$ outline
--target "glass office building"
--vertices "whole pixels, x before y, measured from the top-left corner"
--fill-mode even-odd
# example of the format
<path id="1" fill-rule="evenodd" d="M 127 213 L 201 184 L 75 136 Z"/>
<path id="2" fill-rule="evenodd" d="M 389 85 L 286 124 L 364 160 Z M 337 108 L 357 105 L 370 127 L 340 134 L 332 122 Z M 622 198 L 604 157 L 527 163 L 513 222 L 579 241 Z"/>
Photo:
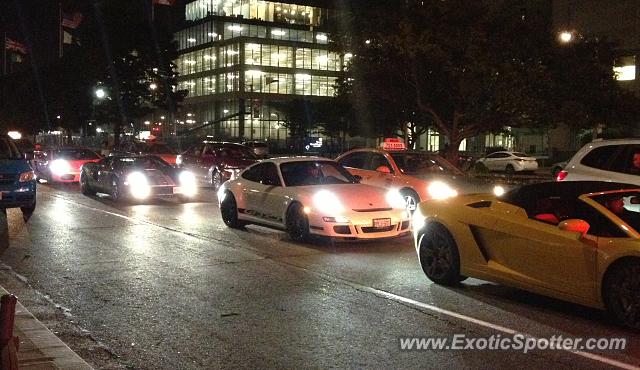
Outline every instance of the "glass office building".
<path id="1" fill-rule="evenodd" d="M 302 98 L 315 99 L 326 99 L 334 95 L 335 83 L 345 64 L 344 56 L 329 50 L 328 43 L 327 23 L 331 15 L 331 10 L 316 7 L 286 3 L 255 0 L 197 0 L 186 4 L 185 14 L 188 26 L 174 34 L 180 50 L 176 63 L 180 72 L 178 89 L 184 89 L 189 91 L 178 120 L 181 128 L 196 127 L 209 122 L 215 122 L 198 134 L 209 134 L 221 139 L 284 140 L 287 136 L 286 129 L 282 127 L 283 114 L 275 109 L 270 103 Z"/>

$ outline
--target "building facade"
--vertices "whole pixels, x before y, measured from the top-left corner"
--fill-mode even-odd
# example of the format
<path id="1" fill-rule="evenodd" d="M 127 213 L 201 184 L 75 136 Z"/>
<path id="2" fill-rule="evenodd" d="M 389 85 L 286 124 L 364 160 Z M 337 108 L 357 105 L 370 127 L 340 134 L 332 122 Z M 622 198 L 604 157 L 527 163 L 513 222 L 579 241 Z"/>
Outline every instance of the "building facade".
<path id="1" fill-rule="evenodd" d="M 345 57 L 329 49 L 328 22 L 331 16 L 331 10 L 312 6 L 259 0 L 196 0 L 185 5 L 186 26 L 174 34 L 180 51 L 176 63 L 180 74 L 178 89 L 189 91 L 178 118 L 179 128 L 186 129 L 207 125 L 198 131 L 198 135 L 210 135 L 220 139 L 270 140 L 283 142 L 289 134 L 282 124 L 284 116 L 271 104 L 296 99 L 327 99 L 333 96 L 337 78 L 343 69 Z"/>

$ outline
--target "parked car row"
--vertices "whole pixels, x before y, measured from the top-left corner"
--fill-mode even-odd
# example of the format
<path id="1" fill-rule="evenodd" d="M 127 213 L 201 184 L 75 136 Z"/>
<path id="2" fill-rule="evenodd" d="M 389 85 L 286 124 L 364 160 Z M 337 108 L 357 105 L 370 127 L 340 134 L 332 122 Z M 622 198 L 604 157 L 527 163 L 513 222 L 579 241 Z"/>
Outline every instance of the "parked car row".
<path id="1" fill-rule="evenodd" d="M 153 197 L 172 196 L 187 199 L 195 195 L 203 183 L 215 187 L 223 223 L 233 228 L 254 224 L 285 230 L 293 241 L 305 241 L 314 236 L 341 240 L 379 239 L 412 235 L 419 262 L 426 276 L 437 284 L 452 285 L 472 276 L 605 310 L 613 320 L 640 331 L 640 288 L 640 201 L 640 171 L 640 140 L 595 141 L 578 152 L 558 175 L 558 181 L 523 186 L 511 189 L 483 182 L 463 173 L 437 154 L 405 150 L 401 148 L 360 148 L 343 153 L 334 160 L 318 157 L 287 157 L 258 160 L 252 150 L 240 144 L 208 141 L 198 143 L 176 157 L 175 167 L 156 155 L 115 155 L 99 159 L 82 157 L 82 149 L 61 148 L 48 154 L 50 179 L 62 179 L 67 174 L 77 176 L 71 171 L 58 171 L 50 165 L 58 160 L 83 162 L 78 175 L 83 194 L 107 193 L 115 200 L 144 200 Z M 532 168 L 526 156 L 511 153 L 493 158 L 521 161 L 522 168 Z M 11 184 L 30 183 L 29 172 L 17 168 Z M 7 144 L 7 156 L 24 161 L 18 150 Z M 31 204 L 35 207 L 35 185 L 33 181 Z M 495 168 L 509 164 L 507 160 Z"/>

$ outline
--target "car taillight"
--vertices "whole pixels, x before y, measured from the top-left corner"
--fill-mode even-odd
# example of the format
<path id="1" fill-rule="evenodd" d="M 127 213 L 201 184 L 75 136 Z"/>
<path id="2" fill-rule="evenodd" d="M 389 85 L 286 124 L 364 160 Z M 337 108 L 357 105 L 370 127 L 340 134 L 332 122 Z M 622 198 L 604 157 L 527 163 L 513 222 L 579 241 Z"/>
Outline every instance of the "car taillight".
<path id="1" fill-rule="evenodd" d="M 561 171 L 557 174 L 556 181 L 562 181 L 567 177 L 568 173 L 567 171 Z"/>

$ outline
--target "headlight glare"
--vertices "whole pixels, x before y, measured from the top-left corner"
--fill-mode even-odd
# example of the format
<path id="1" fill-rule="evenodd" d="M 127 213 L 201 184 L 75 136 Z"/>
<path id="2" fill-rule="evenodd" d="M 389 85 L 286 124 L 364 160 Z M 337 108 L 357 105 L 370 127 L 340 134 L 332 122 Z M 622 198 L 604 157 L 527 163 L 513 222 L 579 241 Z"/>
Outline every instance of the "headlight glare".
<path id="1" fill-rule="evenodd" d="M 197 192 L 197 188 L 196 179 L 194 174 L 188 171 L 182 171 L 179 176 L 179 180 L 181 188 L 183 194 L 187 196 L 194 196 Z"/>
<path id="2" fill-rule="evenodd" d="M 53 161 L 50 164 L 50 169 L 52 173 L 53 174 L 57 176 L 61 176 L 70 172 L 70 166 L 69 164 L 66 160 L 58 159 Z"/>
<path id="3" fill-rule="evenodd" d="M 143 173 L 137 172 L 133 172 L 127 176 L 127 181 L 131 195 L 137 199 L 144 199 L 148 197 L 151 193 L 151 189 L 149 185 L 146 177 Z"/>
<path id="4" fill-rule="evenodd" d="M 389 190 L 386 195 L 386 200 L 389 205 L 393 208 L 402 209 L 406 208 L 406 202 L 405 200 L 398 190 L 394 189 Z"/>
<path id="5" fill-rule="evenodd" d="M 344 211 L 344 207 L 338 198 L 335 194 L 326 190 L 322 190 L 314 195 L 313 200 L 314 207 L 319 211 L 324 214 L 331 215 L 338 215 Z"/>
<path id="6" fill-rule="evenodd" d="M 505 192 L 505 188 L 499 185 L 495 185 L 497 186 L 494 186 L 493 191 L 494 195 L 498 197 L 502 196 Z"/>
<path id="7" fill-rule="evenodd" d="M 434 181 L 429 184 L 427 189 L 429 194 L 432 199 L 442 200 L 457 196 L 457 191 L 444 182 L 438 181 Z"/>

